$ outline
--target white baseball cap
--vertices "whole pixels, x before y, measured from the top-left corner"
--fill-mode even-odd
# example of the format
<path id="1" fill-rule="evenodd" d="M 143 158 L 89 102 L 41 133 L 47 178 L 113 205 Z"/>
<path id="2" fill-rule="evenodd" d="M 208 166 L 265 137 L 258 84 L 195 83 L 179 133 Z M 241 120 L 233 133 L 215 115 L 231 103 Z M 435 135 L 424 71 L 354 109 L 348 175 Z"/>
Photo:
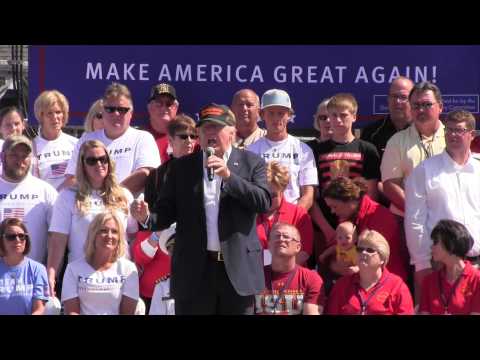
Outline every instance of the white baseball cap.
<path id="1" fill-rule="evenodd" d="M 293 108 L 292 107 L 290 98 L 287 92 L 283 90 L 277 89 L 270 89 L 265 92 L 262 96 L 261 101 L 261 108 L 262 110 L 269 107 L 274 106 L 279 106 L 287 108 L 293 112 Z"/>

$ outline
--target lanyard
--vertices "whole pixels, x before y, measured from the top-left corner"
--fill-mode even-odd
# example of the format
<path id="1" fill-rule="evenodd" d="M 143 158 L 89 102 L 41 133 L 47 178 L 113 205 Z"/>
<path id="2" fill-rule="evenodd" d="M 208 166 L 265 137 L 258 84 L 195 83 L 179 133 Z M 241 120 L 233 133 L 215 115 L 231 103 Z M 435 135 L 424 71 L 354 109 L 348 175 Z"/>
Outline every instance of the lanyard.
<path id="1" fill-rule="evenodd" d="M 264 229 L 266 235 L 267 243 L 268 241 L 270 232 L 273 225 L 274 224 L 278 222 L 280 213 L 279 215 L 278 209 L 277 208 L 276 214 L 273 219 L 271 226 L 268 218 L 266 215 L 262 215 L 262 225 Z"/>
<path id="2" fill-rule="evenodd" d="M 378 282 L 375 286 L 375 287 L 370 293 L 366 299 L 363 299 L 361 294 L 360 291 L 360 284 L 358 287 L 357 291 L 357 295 L 360 301 L 361 308 L 360 313 L 360 315 L 366 315 L 367 308 L 368 304 L 371 299 L 379 289 L 383 287 L 388 278 L 388 274 L 382 282 Z"/>
<path id="3" fill-rule="evenodd" d="M 442 285 L 441 271 L 438 272 L 438 278 L 439 284 L 440 296 L 442 303 L 444 307 L 444 315 L 449 315 L 448 308 L 450 304 L 452 298 L 455 292 L 457 287 L 459 284 L 463 274 L 463 269 L 462 272 L 456 280 L 448 297 L 448 300 L 446 299 L 444 291 L 444 287 Z"/>
<path id="4" fill-rule="evenodd" d="M 276 314 L 276 309 L 280 299 L 283 295 L 284 292 L 288 287 L 293 279 L 293 278 L 297 271 L 297 265 L 295 265 L 295 267 L 290 273 L 287 280 L 284 285 L 279 291 L 278 297 L 276 299 L 273 306 L 273 313 Z M 272 297 L 273 295 L 273 270 L 272 268 L 271 275 L 271 283 Z"/>

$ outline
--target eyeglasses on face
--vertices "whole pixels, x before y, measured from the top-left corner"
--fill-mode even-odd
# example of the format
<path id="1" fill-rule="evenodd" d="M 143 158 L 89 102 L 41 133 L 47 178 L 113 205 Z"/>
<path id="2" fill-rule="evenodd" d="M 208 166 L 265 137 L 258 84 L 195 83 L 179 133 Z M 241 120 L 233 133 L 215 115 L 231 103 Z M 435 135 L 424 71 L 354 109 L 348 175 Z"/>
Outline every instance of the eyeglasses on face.
<path id="1" fill-rule="evenodd" d="M 328 118 L 328 116 L 326 115 L 318 115 L 317 118 L 318 121 L 326 121 Z"/>
<path id="2" fill-rule="evenodd" d="M 103 118 L 103 114 L 101 113 L 97 113 L 93 116 L 97 119 L 102 119 Z"/>
<path id="3" fill-rule="evenodd" d="M 14 233 L 10 234 L 4 234 L 4 238 L 8 241 L 14 241 L 18 238 L 21 241 L 26 241 L 24 240 L 28 239 L 28 234 L 24 233 Z"/>
<path id="4" fill-rule="evenodd" d="M 390 94 L 389 96 L 391 99 L 400 103 L 404 103 L 408 102 L 409 99 L 407 95 L 395 94 Z"/>
<path id="5" fill-rule="evenodd" d="M 174 135 L 176 136 L 183 140 L 187 140 L 189 138 L 192 140 L 194 140 L 198 138 L 198 136 L 193 134 L 178 134 Z"/>
<path id="6" fill-rule="evenodd" d="M 120 114 L 125 114 L 131 109 L 128 107 L 122 107 L 108 106 L 104 106 L 104 110 L 108 113 L 113 113 L 117 111 Z"/>
<path id="7" fill-rule="evenodd" d="M 84 160 L 85 163 L 90 166 L 95 166 L 99 161 L 102 165 L 106 165 L 108 163 L 108 159 L 107 155 L 103 155 L 105 156 L 95 157 L 86 157 Z"/>
<path id="8" fill-rule="evenodd" d="M 357 247 L 356 250 L 359 253 L 367 252 L 369 254 L 373 254 L 377 252 L 375 249 L 368 247 Z"/>
<path id="9" fill-rule="evenodd" d="M 413 103 L 412 106 L 413 109 L 418 110 L 423 109 L 428 110 L 432 108 L 434 104 L 438 104 L 435 102 L 424 102 L 422 103 Z"/>
<path id="10" fill-rule="evenodd" d="M 455 128 L 447 127 L 446 126 L 445 131 L 447 134 L 458 135 L 462 136 L 471 131 L 471 130 L 464 128 Z"/>
<path id="11" fill-rule="evenodd" d="M 275 241 L 284 241 L 288 243 L 293 242 L 299 242 L 299 240 L 295 239 L 295 238 L 288 234 L 282 233 L 275 233 L 274 235 L 273 233 L 272 240 Z"/>

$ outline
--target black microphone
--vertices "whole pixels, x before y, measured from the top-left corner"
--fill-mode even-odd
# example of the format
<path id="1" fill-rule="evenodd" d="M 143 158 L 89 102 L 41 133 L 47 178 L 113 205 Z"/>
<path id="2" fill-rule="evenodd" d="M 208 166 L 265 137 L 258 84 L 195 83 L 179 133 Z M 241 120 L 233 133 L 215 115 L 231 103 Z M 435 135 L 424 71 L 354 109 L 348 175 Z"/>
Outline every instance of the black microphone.
<path id="1" fill-rule="evenodd" d="M 209 181 L 213 181 L 214 177 L 214 169 L 211 167 L 207 167 L 207 171 L 208 179 Z M 213 155 L 214 155 L 215 151 L 216 150 L 212 147 L 207 147 L 206 152 L 207 158 L 208 158 Z"/>

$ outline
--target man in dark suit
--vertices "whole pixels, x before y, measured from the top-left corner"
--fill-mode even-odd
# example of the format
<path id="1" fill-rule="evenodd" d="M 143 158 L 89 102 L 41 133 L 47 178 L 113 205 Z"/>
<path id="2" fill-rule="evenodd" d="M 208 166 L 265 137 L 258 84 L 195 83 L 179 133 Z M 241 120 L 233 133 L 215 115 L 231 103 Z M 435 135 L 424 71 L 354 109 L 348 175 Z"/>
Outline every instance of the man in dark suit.
<path id="1" fill-rule="evenodd" d="M 254 295 L 264 289 L 264 279 L 261 247 L 256 232 L 256 214 L 266 212 L 272 204 L 266 177 L 265 160 L 250 152 L 231 147 L 235 137 L 235 116 L 226 105 L 209 104 L 200 111 L 200 119 L 197 125 L 202 151 L 178 159 L 174 164 L 150 216 L 145 202 L 136 200 L 132 206 L 132 215 L 152 230 L 163 230 L 176 221 L 176 244 L 172 258 L 171 294 L 175 301 L 175 314 L 253 314 Z M 213 155 L 207 156 L 209 146 Z"/>

